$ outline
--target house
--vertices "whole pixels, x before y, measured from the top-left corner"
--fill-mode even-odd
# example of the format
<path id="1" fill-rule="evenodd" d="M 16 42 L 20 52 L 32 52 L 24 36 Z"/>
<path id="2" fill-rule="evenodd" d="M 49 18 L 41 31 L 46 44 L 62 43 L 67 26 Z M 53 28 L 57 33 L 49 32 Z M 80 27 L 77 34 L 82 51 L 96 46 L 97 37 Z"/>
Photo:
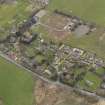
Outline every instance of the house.
<path id="1" fill-rule="evenodd" d="M 44 5 L 48 5 L 49 1 L 50 0 L 36 0 L 39 2 Z"/>
<path id="2" fill-rule="evenodd" d="M 76 54 L 81 56 L 82 54 L 83 56 L 84 51 L 80 49 L 76 48 L 74 48 L 73 51 L 73 53 L 77 53 Z"/>
<path id="3" fill-rule="evenodd" d="M 7 54 L 7 56 L 13 60 L 17 60 L 18 59 L 15 53 L 11 51 L 10 50 Z"/>
<path id="4" fill-rule="evenodd" d="M 103 66 L 104 66 L 104 62 L 100 57 L 99 59 L 95 59 L 95 62 L 98 67 Z"/>
<path id="5" fill-rule="evenodd" d="M 105 83 L 102 83 L 101 86 L 102 89 L 105 89 Z"/>

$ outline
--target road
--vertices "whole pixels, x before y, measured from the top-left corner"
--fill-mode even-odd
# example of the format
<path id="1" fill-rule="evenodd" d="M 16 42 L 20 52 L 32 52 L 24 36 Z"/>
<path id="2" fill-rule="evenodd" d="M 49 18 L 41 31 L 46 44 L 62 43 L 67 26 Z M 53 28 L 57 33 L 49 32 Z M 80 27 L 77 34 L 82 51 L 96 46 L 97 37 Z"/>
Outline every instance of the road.
<path id="1" fill-rule="evenodd" d="M 74 91 L 75 90 L 79 92 L 84 95 L 90 96 L 93 97 L 91 96 L 98 98 L 96 99 L 105 100 L 105 98 L 102 97 L 95 94 L 96 93 L 91 93 L 83 90 L 77 89 L 71 87 L 61 83 L 57 81 L 57 82 L 52 81 L 45 78 L 41 76 L 34 72 L 32 72 L 32 71 L 17 63 L 13 60 L 8 57 L 8 56 L 4 54 L 0 51 L 0 56 L 5 59 L 11 63 L 15 64 L 16 66 L 23 69 L 32 74 L 43 81 L 49 83 L 50 84 L 54 84 L 55 85 L 64 87 L 65 89 L 69 89 L 70 91 Z"/>
<path id="2" fill-rule="evenodd" d="M 77 90 L 75 91 L 81 92 L 79 93 L 89 96 L 97 97 L 96 98 L 105 100 L 105 98 L 102 97 L 95 94 L 96 93 L 92 93 L 82 90 L 73 88 L 62 83 L 58 81 L 57 82 L 55 81 L 56 82 L 46 79 L 48 78 L 45 78 L 41 76 L 34 72 L 33 72 L 30 70 L 26 68 L 18 63 L 15 63 L 17 62 L 11 59 L 6 55 L 4 54 L 0 51 L 0 56 L 5 59 L 11 63 L 15 64 L 16 66 L 25 70 L 29 72 L 35 76 L 43 81 L 47 82 L 47 83 L 56 85 L 64 87 L 66 89 L 68 89 L 72 91 Z M 36 19 L 34 23 L 32 23 L 32 18 L 36 15 L 34 14 L 30 19 L 25 22 L 25 24 L 23 24 L 19 31 L 22 31 L 23 32 L 27 30 L 28 27 L 29 29 L 32 25 L 36 25 L 35 24 L 37 25 L 37 22 Z M 43 25 L 47 27 L 51 28 L 53 27 L 50 27 L 44 24 L 40 23 L 40 25 Z M 60 31 L 64 31 L 62 30 L 55 29 L 53 30 Z M 26 28 L 24 29 L 23 30 L 24 25 Z"/>

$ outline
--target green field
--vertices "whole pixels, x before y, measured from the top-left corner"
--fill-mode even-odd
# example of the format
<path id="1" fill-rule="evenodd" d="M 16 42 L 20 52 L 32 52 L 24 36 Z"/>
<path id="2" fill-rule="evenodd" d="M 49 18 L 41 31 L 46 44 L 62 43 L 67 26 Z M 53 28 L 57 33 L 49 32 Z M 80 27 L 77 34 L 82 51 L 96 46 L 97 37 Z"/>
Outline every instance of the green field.
<path id="1" fill-rule="evenodd" d="M 80 87 L 80 88 L 93 92 L 97 90 L 99 88 L 102 81 L 99 77 L 94 74 L 95 73 L 88 72 L 84 78 L 84 79 L 78 82 L 78 83 Z M 88 80 L 88 84 L 87 82 Z"/>
<path id="2" fill-rule="evenodd" d="M 59 0 L 51 0 L 50 5 L 49 4 L 48 9 L 52 10 L 50 11 L 57 9 L 65 12 L 70 13 L 71 10 L 73 12 L 71 13 L 82 18 L 85 20 L 91 21 L 96 23 L 98 24 L 105 25 L 105 12 L 104 14 L 105 10 L 105 0 L 61 0 L 63 1 Z"/>
<path id="3" fill-rule="evenodd" d="M 0 100 L 1 98 L 4 104 L 2 105 L 33 105 L 33 93 L 34 81 L 32 77 L 32 75 L 25 71 L 20 69 L 14 65 L 8 62 L 2 58 L 0 56 Z"/>

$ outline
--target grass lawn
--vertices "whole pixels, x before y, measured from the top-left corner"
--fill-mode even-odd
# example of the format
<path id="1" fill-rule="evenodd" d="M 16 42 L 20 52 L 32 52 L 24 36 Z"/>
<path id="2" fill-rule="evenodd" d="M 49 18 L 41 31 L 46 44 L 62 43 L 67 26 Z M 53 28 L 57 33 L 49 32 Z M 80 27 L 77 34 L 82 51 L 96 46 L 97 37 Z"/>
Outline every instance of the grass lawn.
<path id="1" fill-rule="evenodd" d="M 101 75 L 105 74 L 105 69 L 103 68 L 98 68 L 96 71 L 97 74 Z"/>
<path id="2" fill-rule="evenodd" d="M 3 101 L 4 105 L 33 105 L 33 92 L 34 82 L 32 76 L 32 75 L 25 71 L 20 69 L 21 68 L 16 67 L 15 65 L 8 62 L 2 58 L 0 56 L 0 97 Z"/>
<path id="3" fill-rule="evenodd" d="M 105 0 L 99 0 L 101 1 L 97 0 L 61 0 L 63 1 L 59 0 L 51 0 L 50 5 L 49 4 L 48 9 L 52 10 L 51 11 L 56 9 L 69 13 L 72 11 L 72 15 L 73 14 L 82 18 L 86 20 L 94 22 L 101 25 L 105 25 L 105 12 L 104 14 L 105 8 Z"/>
<path id="4" fill-rule="evenodd" d="M 79 81 L 79 85 L 80 85 L 80 87 L 84 88 L 85 89 L 92 92 L 94 92 L 99 87 L 102 81 L 99 77 L 94 74 L 90 72 L 87 73 L 86 76 L 84 77 L 84 80 Z M 90 83 L 88 83 L 86 81 L 90 82 Z M 86 85 L 86 84 L 88 84 Z M 88 85 L 88 86 L 87 86 Z"/>
<path id="5" fill-rule="evenodd" d="M 81 68 L 76 68 L 74 72 L 75 77 L 76 77 L 82 73 L 83 73 L 83 71 L 87 72 L 84 67 L 84 70 L 83 68 L 79 69 Z"/>

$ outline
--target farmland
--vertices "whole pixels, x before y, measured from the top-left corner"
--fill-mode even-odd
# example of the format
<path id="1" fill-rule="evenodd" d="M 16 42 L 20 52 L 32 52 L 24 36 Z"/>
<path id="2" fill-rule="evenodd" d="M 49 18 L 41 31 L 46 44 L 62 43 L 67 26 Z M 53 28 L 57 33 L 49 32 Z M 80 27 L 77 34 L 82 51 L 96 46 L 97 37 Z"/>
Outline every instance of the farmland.
<path id="1" fill-rule="evenodd" d="M 62 11 L 68 12 L 68 13 L 72 12 L 73 14 L 82 18 L 85 20 L 87 20 L 93 22 L 94 22 L 101 25 L 105 25 L 105 13 L 104 15 L 105 7 L 105 2 L 104 0 L 98 1 L 100 0 L 76 0 L 78 1 L 72 0 L 62 0 L 62 2 L 59 0 L 52 0 L 49 5 L 48 8 L 48 9 L 52 11 L 53 10 L 58 9 Z"/>
<path id="2" fill-rule="evenodd" d="M 3 102 L 4 105 L 32 105 L 33 101 L 33 97 L 32 93 L 34 85 L 34 82 L 32 77 L 31 74 L 30 74 L 25 71 L 20 69 L 14 65 L 8 62 L 2 58 L 0 56 L 0 98 Z"/>

